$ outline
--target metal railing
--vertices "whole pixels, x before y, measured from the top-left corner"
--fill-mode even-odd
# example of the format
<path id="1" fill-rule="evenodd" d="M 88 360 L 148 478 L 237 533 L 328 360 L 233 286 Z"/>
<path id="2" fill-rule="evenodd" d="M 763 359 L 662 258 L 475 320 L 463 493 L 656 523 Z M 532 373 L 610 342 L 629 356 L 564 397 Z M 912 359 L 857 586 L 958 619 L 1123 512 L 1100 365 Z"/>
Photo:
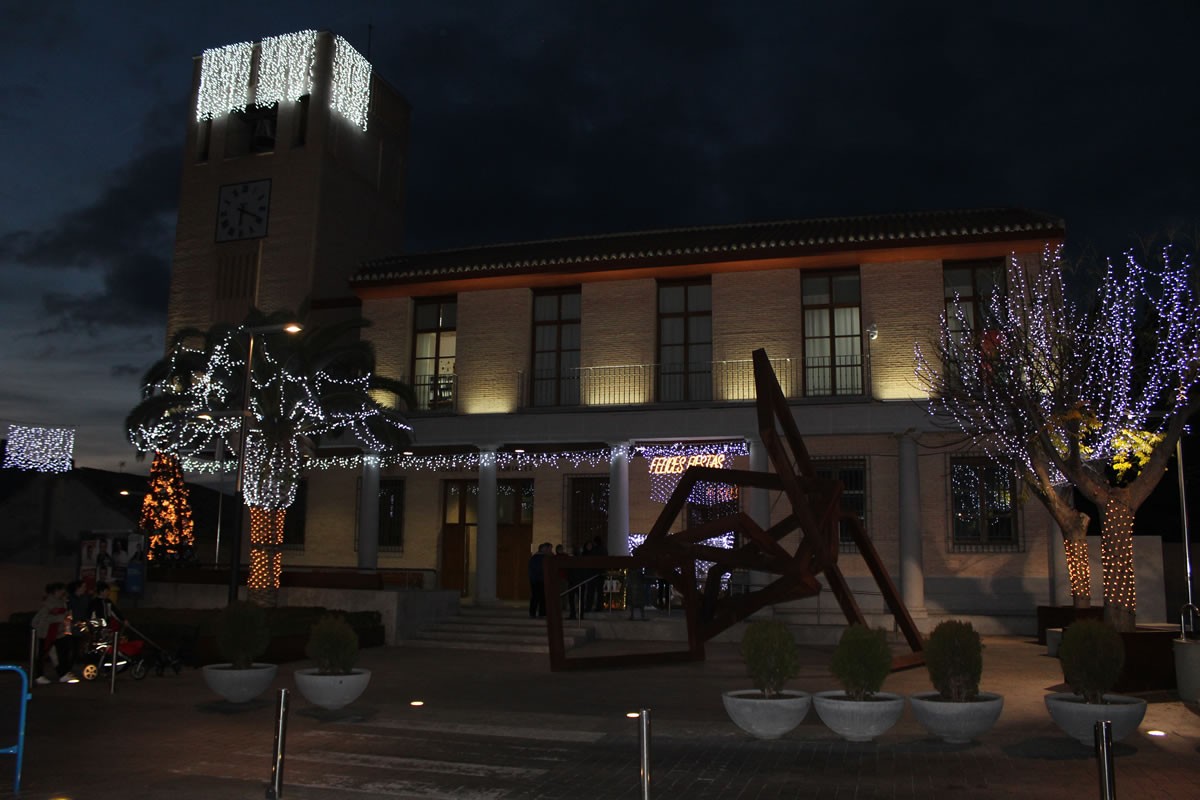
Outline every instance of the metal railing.
<path id="1" fill-rule="evenodd" d="M 519 406 L 523 408 L 556 408 L 586 406 L 620 406 L 692 402 L 754 402 L 756 395 L 752 359 L 714 361 L 690 365 L 653 363 L 580 367 L 560 372 L 548 371 L 529 372 L 522 370 L 517 373 Z M 869 385 L 865 357 L 856 355 L 835 358 L 817 357 L 806 359 L 777 357 L 770 360 L 785 397 L 864 396 Z"/>
<path id="2" fill-rule="evenodd" d="M 411 386 L 416 397 L 418 411 L 428 411 L 453 412 L 457 411 L 458 387 L 458 376 L 454 374 L 419 375 L 411 379 L 400 378 Z"/>

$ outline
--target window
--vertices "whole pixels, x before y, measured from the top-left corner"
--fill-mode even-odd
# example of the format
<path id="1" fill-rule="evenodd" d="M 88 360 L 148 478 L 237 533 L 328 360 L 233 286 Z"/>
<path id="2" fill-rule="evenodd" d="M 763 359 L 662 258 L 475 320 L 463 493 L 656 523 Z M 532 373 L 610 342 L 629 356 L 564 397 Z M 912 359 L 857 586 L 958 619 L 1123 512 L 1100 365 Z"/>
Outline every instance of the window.
<path id="1" fill-rule="evenodd" d="M 307 94 L 297 99 L 293 108 L 294 120 L 292 134 L 292 147 L 302 147 L 306 144 L 308 131 L 308 124 L 311 96 Z"/>
<path id="2" fill-rule="evenodd" d="M 861 395 L 863 391 L 863 366 L 859 276 L 857 270 L 803 276 L 802 297 L 804 321 L 805 396 Z"/>
<path id="3" fill-rule="evenodd" d="M 533 364 L 531 378 L 531 405 L 536 407 L 579 405 L 580 325 L 581 294 L 578 288 L 535 293 L 533 300 Z"/>
<path id="4" fill-rule="evenodd" d="M 379 487 L 378 542 L 378 552 L 403 553 L 404 541 L 404 492 L 405 486 L 403 478 L 381 478 Z"/>
<path id="5" fill-rule="evenodd" d="M 658 398 L 660 402 L 683 401 L 704 401 L 712 399 L 712 322 L 711 285 L 708 278 L 693 281 L 661 283 L 658 289 L 658 351 L 659 355 Z"/>
<path id="6" fill-rule="evenodd" d="M 868 530 L 866 500 L 866 458 L 852 458 L 835 460 L 818 460 L 814 462 L 814 468 L 817 475 L 823 478 L 841 481 L 843 486 L 841 498 L 841 503 L 843 511 L 855 513 L 861 521 L 864 531 Z M 839 547 L 842 552 L 856 552 L 857 550 L 850 528 L 846 523 L 842 522 L 839 527 Z"/>
<path id="7" fill-rule="evenodd" d="M 233 111 L 227 117 L 225 157 L 236 157 L 254 153 L 266 153 L 273 152 L 275 148 L 276 132 L 278 112 L 278 103 L 265 107 L 250 105 L 245 110 Z"/>
<path id="8" fill-rule="evenodd" d="M 418 409 L 453 409 L 455 396 L 456 302 L 452 297 L 417 301 L 414 312 L 413 388 L 418 398 Z"/>
<path id="9" fill-rule="evenodd" d="M 284 529 L 282 545 L 285 549 L 294 550 L 303 550 L 305 542 L 307 495 L 308 486 L 307 479 L 301 479 L 298 485 L 294 502 L 287 510 L 284 520 Z"/>
<path id="10" fill-rule="evenodd" d="M 1018 551 L 1022 549 L 1017 530 L 1015 510 L 1016 489 L 1014 476 L 1010 470 L 1003 469 L 983 458 L 957 458 L 950 461 L 951 497 L 951 550 L 961 552 L 1001 552 Z"/>
<path id="11" fill-rule="evenodd" d="M 204 119 L 198 123 L 196 143 L 196 161 L 200 163 L 209 161 L 212 130 L 212 119 Z"/>
<path id="12" fill-rule="evenodd" d="M 945 308 L 952 332 L 961 332 L 964 328 L 968 330 L 981 330 L 990 315 L 988 308 L 994 294 L 1004 297 L 1006 282 L 1004 259 L 989 259 L 976 261 L 946 261 L 943 270 Z M 956 298 L 961 305 L 963 320 L 959 321 L 955 308 Z"/>
<path id="13" fill-rule="evenodd" d="M 532 523 L 534 504 L 534 481 L 528 480 L 505 479 L 497 482 L 497 525 L 528 525 Z"/>

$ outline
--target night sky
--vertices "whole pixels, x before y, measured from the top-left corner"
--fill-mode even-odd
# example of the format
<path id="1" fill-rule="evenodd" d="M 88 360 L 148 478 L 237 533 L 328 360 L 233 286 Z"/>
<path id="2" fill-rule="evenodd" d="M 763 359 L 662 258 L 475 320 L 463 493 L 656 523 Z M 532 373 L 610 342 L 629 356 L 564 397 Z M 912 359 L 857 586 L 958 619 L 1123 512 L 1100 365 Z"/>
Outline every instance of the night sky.
<path id="1" fill-rule="evenodd" d="M 160 355 L 193 57 L 206 48 L 309 28 L 336 31 L 368 55 L 378 72 L 413 104 L 406 226 L 409 251 L 623 230 L 962 207 L 1023 206 L 1065 217 L 1070 247 L 1117 255 L 1140 236 L 1192 231 L 1200 220 L 1196 37 L 1200 7 L 1195 1 L 1026 3 L 764 2 L 377 2 L 33 3 L 0 0 L 0 328 L 0 422 L 78 427 L 78 465 L 140 471 L 120 428 L 145 368 Z"/>

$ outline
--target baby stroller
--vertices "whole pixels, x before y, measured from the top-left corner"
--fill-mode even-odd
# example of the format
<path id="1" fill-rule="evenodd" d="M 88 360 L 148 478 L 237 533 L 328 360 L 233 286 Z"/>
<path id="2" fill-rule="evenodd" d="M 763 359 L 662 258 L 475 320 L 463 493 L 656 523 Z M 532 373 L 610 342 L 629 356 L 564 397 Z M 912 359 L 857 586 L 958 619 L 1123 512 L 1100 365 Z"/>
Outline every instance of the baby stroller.
<path id="1" fill-rule="evenodd" d="M 152 667 L 160 678 L 168 667 L 178 674 L 182 667 L 181 662 L 147 637 L 126 621 L 107 624 L 102 620 L 91 620 L 88 624 L 90 640 L 84 649 L 84 665 L 81 673 L 84 680 L 94 680 L 102 674 L 110 674 L 114 668 L 118 673 L 128 669 L 133 680 L 142 680 Z M 115 654 L 113 643 L 115 635 L 117 643 Z"/>

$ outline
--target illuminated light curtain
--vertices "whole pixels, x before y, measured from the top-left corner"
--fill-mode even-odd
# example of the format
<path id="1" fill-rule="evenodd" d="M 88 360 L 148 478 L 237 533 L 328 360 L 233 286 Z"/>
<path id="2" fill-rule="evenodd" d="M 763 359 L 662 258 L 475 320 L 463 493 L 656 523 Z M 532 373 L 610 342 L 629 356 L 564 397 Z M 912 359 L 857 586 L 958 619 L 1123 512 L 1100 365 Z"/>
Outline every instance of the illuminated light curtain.
<path id="1" fill-rule="evenodd" d="M 55 473 L 69 472 L 72 468 L 75 433 L 74 428 L 35 427 L 9 424 L 3 468 Z"/>
<path id="2" fill-rule="evenodd" d="M 283 102 L 297 100 L 312 92 L 317 36 L 316 30 L 304 30 L 299 32 L 263 39 L 260 46 L 255 101 L 256 105 L 267 106 Z"/>
<path id="3" fill-rule="evenodd" d="M 244 111 L 248 103 L 251 66 L 253 46 L 249 41 L 203 51 L 202 57 L 201 74 L 197 100 L 196 117 L 198 121 L 209 120 L 233 111 Z"/>
<path id="4" fill-rule="evenodd" d="M 330 108 L 345 117 L 364 131 L 368 129 L 368 118 L 370 94 L 371 64 L 341 36 L 335 38 Z"/>

